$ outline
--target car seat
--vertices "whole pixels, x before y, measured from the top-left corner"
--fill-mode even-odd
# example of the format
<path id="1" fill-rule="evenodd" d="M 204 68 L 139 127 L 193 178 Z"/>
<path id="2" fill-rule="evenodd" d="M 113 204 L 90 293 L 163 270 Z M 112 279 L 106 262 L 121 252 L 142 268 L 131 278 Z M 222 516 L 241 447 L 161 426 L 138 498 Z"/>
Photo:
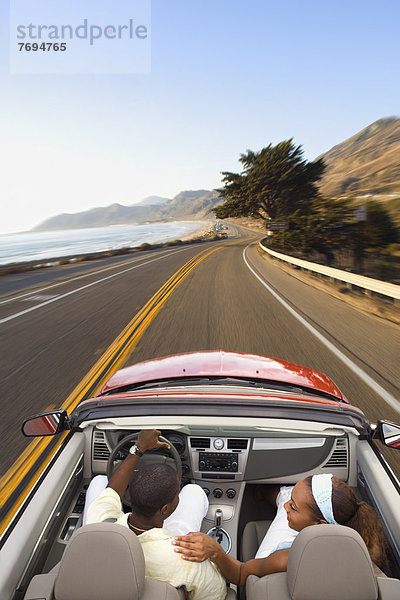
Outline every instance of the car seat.
<path id="1" fill-rule="evenodd" d="M 169 584 L 145 576 L 145 564 L 143 552 L 139 540 L 129 529 L 119 525 L 108 523 L 97 523 L 84 526 L 76 531 L 72 537 L 60 562 L 50 573 L 33 577 L 23 600 L 169 600 L 182 600 L 186 597 L 183 589 L 177 589 Z"/>
<path id="2" fill-rule="evenodd" d="M 353 529 L 338 525 L 315 525 L 304 528 L 296 537 L 290 550 L 287 568 L 287 572 L 268 575 L 260 578 L 252 575 L 247 578 L 246 587 L 246 600 L 336 600 L 340 598 L 347 600 L 398 600 L 400 596 L 400 580 L 375 576 L 374 569 L 366 546 L 360 535 Z"/>
<path id="3" fill-rule="evenodd" d="M 262 520 L 258 521 L 249 521 L 246 525 L 242 534 L 241 545 L 240 558 L 243 563 L 254 558 L 256 553 L 262 542 L 268 529 L 272 522 L 272 520 Z"/>

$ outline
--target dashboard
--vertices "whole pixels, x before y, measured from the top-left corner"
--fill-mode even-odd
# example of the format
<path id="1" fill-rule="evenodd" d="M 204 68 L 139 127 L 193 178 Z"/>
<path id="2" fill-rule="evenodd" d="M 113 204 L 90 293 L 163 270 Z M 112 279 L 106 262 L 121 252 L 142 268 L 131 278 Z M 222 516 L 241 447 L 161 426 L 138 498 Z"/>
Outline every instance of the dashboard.
<path id="1" fill-rule="evenodd" d="M 336 435 L 320 434 L 288 434 L 264 431 L 242 430 L 234 435 L 224 434 L 204 435 L 204 429 L 198 430 L 194 426 L 183 431 L 162 430 L 162 434 L 177 449 L 182 465 L 182 477 L 184 482 L 193 481 L 209 489 L 208 483 L 224 483 L 264 481 L 274 483 L 296 481 L 310 472 L 331 472 L 339 478 L 347 480 L 349 475 L 350 444 L 347 434 Z M 106 473 L 107 462 L 112 450 L 125 436 L 132 434 L 132 430 L 105 430 L 93 428 L 91 458 L 93 474 Z M 133 442 L 128 442 L 117 455 L 117 460 L 123 460 Z M 150 451 L 152 455 L 160 451 Z"/>

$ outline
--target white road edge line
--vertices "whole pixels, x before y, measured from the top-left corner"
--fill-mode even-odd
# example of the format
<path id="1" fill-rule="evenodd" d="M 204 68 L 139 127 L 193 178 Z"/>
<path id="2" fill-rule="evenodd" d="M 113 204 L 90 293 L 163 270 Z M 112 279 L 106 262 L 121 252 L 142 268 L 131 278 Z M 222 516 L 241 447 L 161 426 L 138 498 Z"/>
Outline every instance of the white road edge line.
<path id="1" fill-rule="evenodd" d="M 341 361 L 367 384 L 372 390 L 383 398 L 387 404 L 391 406 L 395 410 L 400 413 L 400 403 L 393 395 L 388 392 L 362 369 L 343 353 L 332 343 L 300 315 L 269 286 L 253 269 L 248 262 L 245 254 L 251 243 L 243 251 L 243 259 L 246 265 L 253 274 L 262 284 L 281 304 L 292 315 L 322 343 Z"/>
<path id="2" fill-rule="evenodd" d="M 86 285 L 61 295 L 55 297 L 40 304 L 14 314 L 4 318 L 0 320 L 0 324 L 2 324 L 24 315 L 66 297 L 110 279 L 122 274 L 138 268 L 145 265 L 156 261 L 176 253 L 183 250 L 183 248 L 160 257 L 158 257 L 140 264 L 118 272 L 96 281 L 90 283 Z"/>
<path id="3" fill-rule="evenodd" d="M 95 275 L 100 271 L 103 273 L 109 270 L 124 266 L 133 262 L 137 262 L 145 257 L 141 256 L 112 265 L 104 268 L 100 268 L 96 270 L 89 273 L 82 274 L 76 277 L 59 282 L 39 289 L 28 292 L 27 293 L 0 301 L 0 305 L 12 302 L 31 295 L 37 294 L 48 289 L 52 288 L 84 278 Z M 164 253 L 159 253 L 160 259 Z M 185 249 L 180 249 L 176 252 L 180 252 Z"/>

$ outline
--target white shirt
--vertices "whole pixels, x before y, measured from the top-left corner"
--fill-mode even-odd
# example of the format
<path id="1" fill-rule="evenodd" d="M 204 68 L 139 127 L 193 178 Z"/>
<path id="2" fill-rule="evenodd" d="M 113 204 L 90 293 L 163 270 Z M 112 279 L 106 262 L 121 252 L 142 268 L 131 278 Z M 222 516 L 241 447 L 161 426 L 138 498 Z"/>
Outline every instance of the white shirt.
<path id="1" fill-rule="evenodd" d="M 265 536 L 256 554 L 255 558 L 265 558 L 278 549 L 279 546 L 284 547 L 290 547 L 298 532 L 289 527 L 287 519 L 287 514 L 284 508 L 284 504 L 289 500 L 294 486 L 282 486 L 279 492 L 276 500 L 277 510 L 276 516 L 269 527 Z"/>
<path id="2" fill-rule="evenodd" d="M 224 600 L 226 596 L 226 582 L 217 567 L 209 560 L 199 563 L 182 560 L 180 553 L 175 552 L 171 536 L 166 528 L 153 528 L 137 536 L 143 548 L 145 560 L 145 575 L 156 579 L 167 582 L 176 587 L 184 586 L 188 592 L 190 600 Z M 128 522 L 129 513 L 123 513 L 121 509 L 121 503 L 119 495 L 111 488 L 106 488 L 96 500 L 90 504 L 87 514 L 87 524 L 99 522 L 112 518 L 116 519 L 116 523 L 128 527 Z"/>

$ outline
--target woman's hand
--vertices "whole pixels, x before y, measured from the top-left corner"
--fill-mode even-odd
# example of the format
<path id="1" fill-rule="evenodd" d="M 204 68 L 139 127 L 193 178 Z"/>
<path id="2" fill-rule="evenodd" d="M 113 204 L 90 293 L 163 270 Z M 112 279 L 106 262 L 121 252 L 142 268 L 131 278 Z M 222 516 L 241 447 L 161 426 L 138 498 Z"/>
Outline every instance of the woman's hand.
<path id="1" fill-rule="evenodd" d="M 194 562 L 202 562 L 210 558 L 214 563 L 218 555 L 223 550 L 216 540 L 206 534 L 199 532 L 191 532 L 184 536 L 177 536 L 172 540 L 172 544 L 176 546 L 175 551 L 181 554 L 183 559 Z"/>

